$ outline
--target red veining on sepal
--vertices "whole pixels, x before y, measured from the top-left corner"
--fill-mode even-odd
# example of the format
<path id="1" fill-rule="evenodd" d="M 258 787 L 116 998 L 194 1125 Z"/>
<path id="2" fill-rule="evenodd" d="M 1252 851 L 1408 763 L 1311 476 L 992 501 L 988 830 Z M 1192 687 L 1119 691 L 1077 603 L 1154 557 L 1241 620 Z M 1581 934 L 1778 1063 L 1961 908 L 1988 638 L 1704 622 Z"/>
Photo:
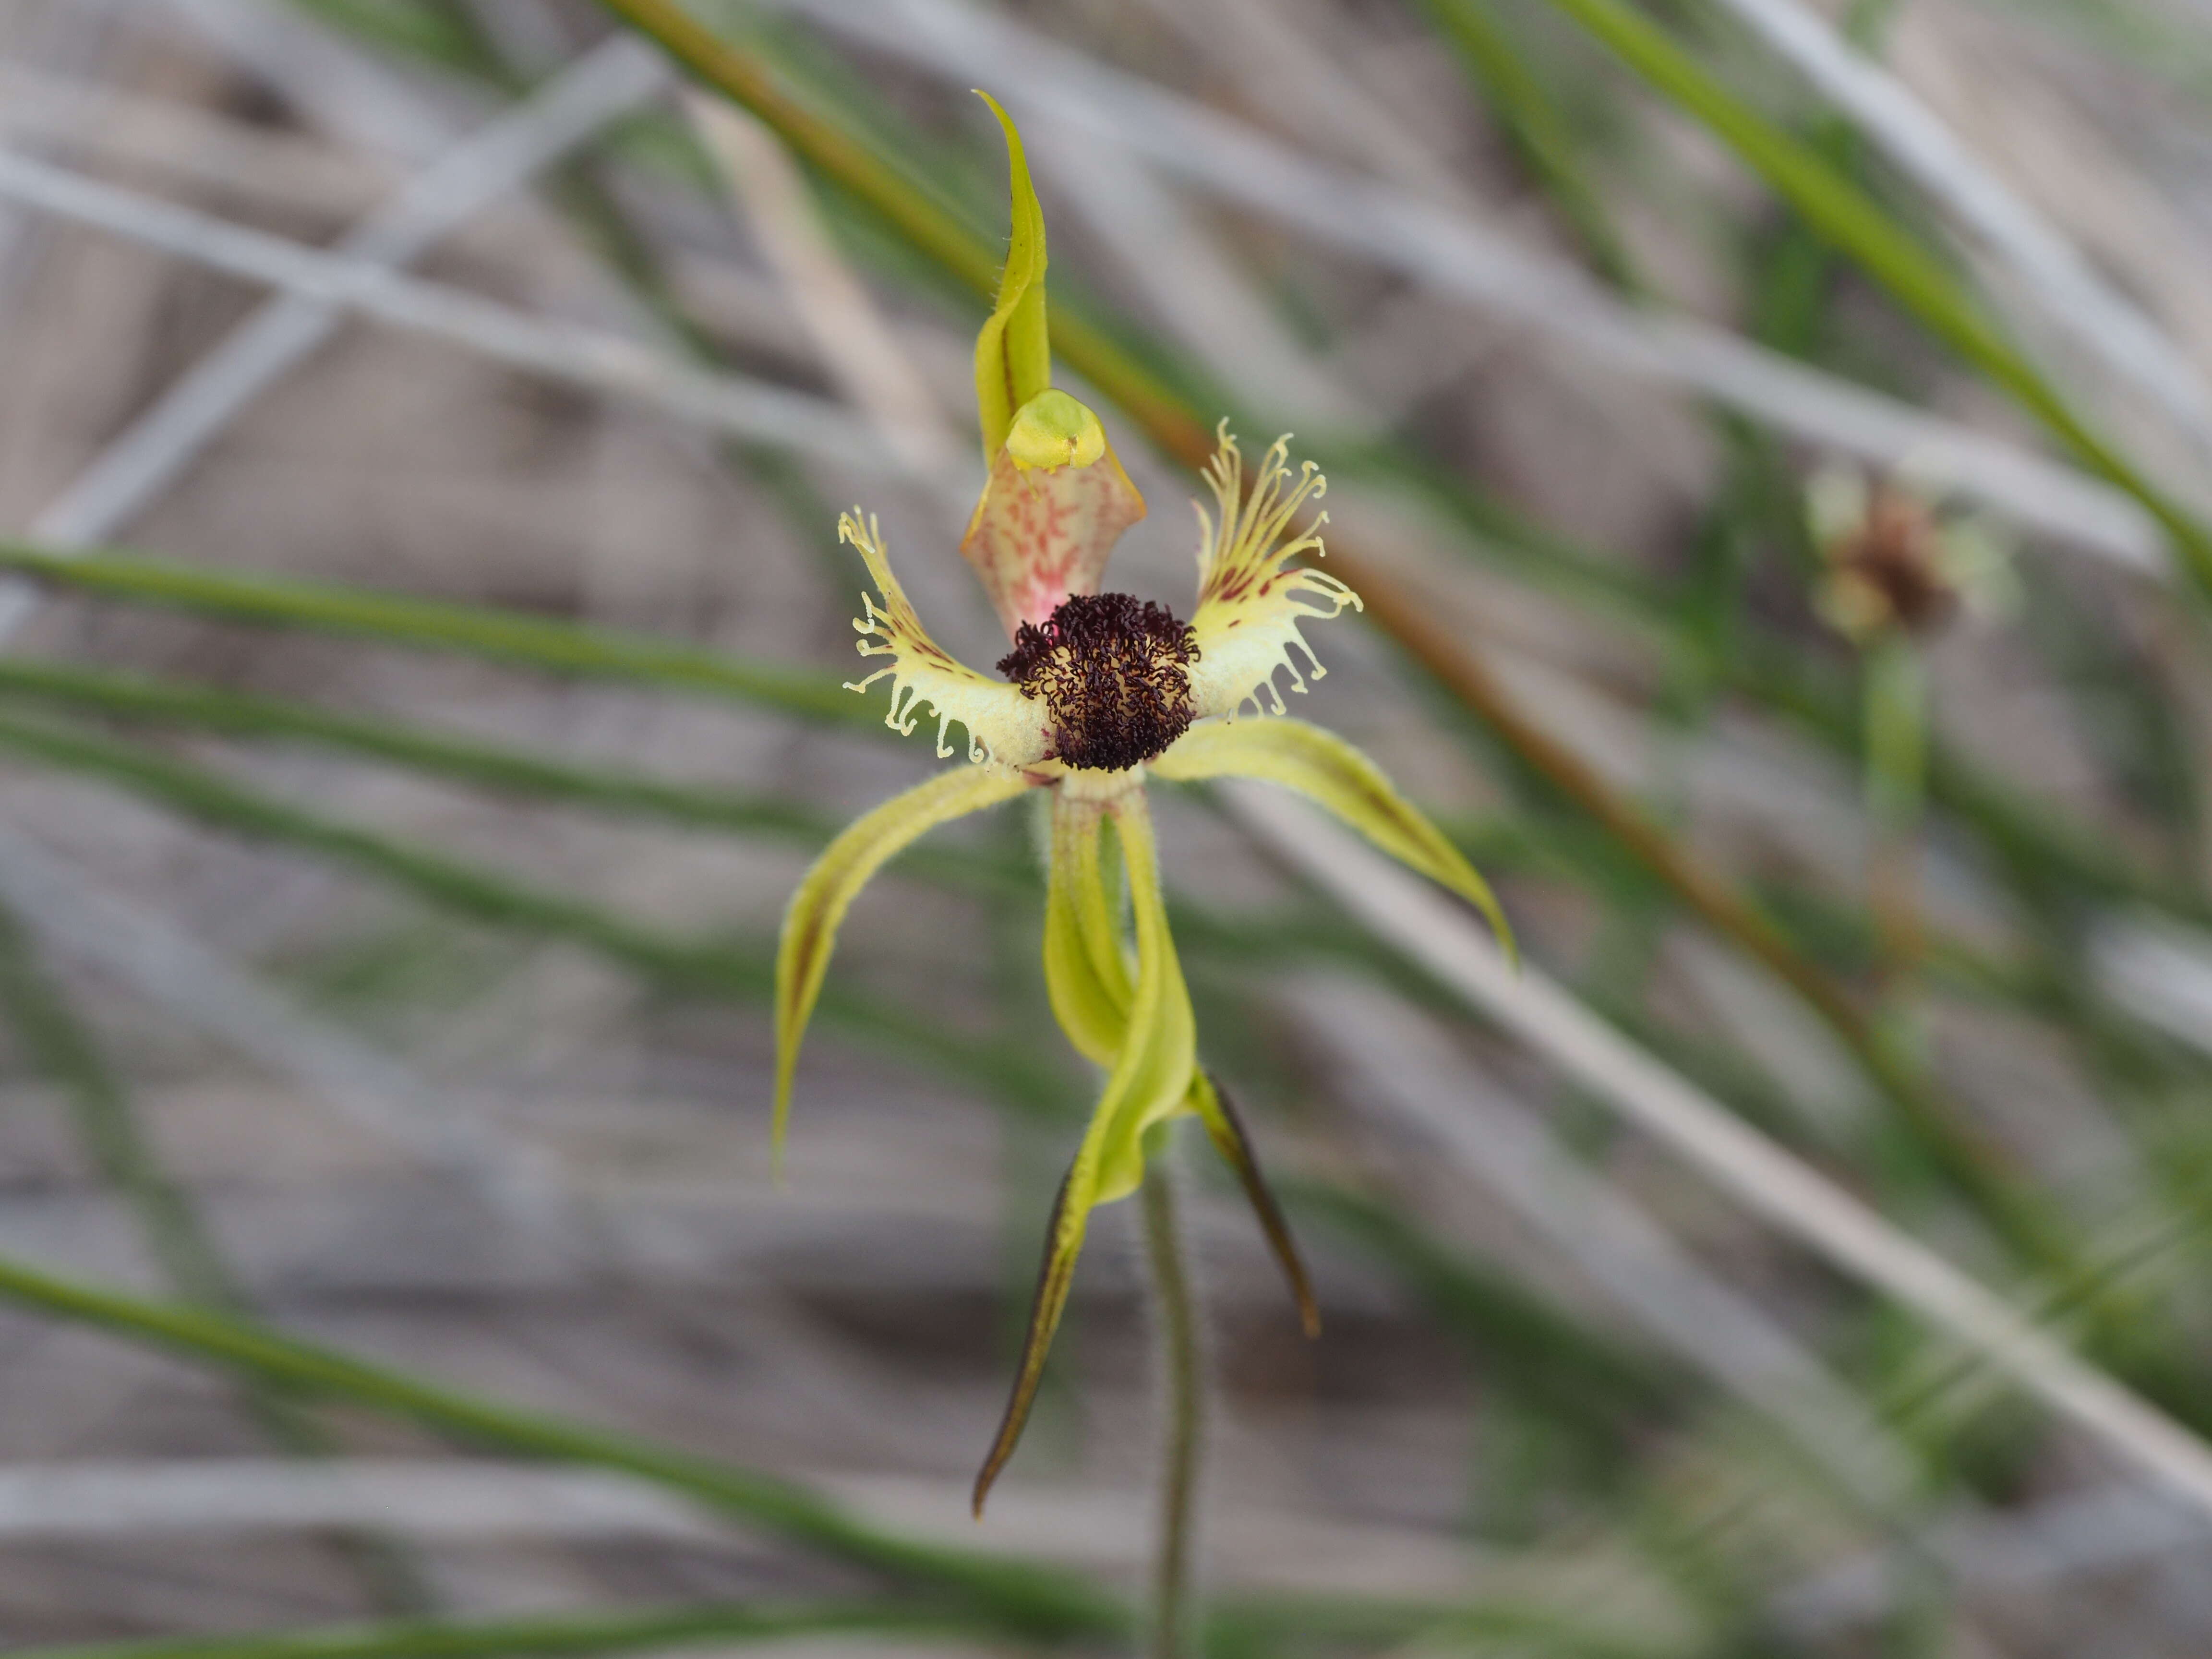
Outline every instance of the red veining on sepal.
<path id="1" fill-rule="evenodd" d="M 960 549 L 985 586 L 1011 639 L 1024 623 L 1042 623 L 1070 596 L 1096 593 L 1111 549 L 1127 528 L 1145 516 L 1144 502 L 1110 452 L 1087 466 L 1024 468 L 1003 447 L 993 462 L 991 474 Z"/>

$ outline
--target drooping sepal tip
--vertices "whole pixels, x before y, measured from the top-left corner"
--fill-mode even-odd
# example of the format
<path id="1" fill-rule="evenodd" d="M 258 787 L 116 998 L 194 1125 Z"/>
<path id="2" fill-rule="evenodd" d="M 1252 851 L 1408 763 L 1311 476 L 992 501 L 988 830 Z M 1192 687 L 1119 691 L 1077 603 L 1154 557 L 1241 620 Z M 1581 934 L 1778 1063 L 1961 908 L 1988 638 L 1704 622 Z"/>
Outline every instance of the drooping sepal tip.
<path id="1" fill-rule="evenodd" d="M 980 1522 L 990 1491 L 1012 1455 L 1028 1420 L 1056 1331 L 1066 1307 L 1087 1221 L 1088 1206 L 1079 1199 L 1072 1207 L 1070 1188 L 1086 1182 L 1091 1148 L 1085 1146 L 1061 1182 L 1048 1221 L 1042 1261 L 1013 1386 L 992 1443 L 978 1472 L 971 1493 L 971 1516 Z"/>
<path id="2" fill-rule="evenodd" d="M 1287 1221 L 1267 1180 L 1249 1136 L 1230 1098 L 1211 1073 L 1200 1069 L 1192 1080 L 1191 1105 L 1204 1124 L 1212 1144 L 1236 1175 L 1283 1273 L 1297 1310 L 1303 1334 L 1309 1340 L 1317 1340 L 1321 1332 L 1321 1313 L 1309 1273 Z"/>
<path id="3" fill-rule="evenodd" d="M 1134 979 L 1103 973 L 1091 977 L 1102 1025 L 1117 1012 L 1107 1005 L 1125 1000 L 1117 1054 L 1054 1208 L 1022 1356 L 1005 1415 L 975 1484 L 974 1504 L 977 1513 L 1021 1436 L 1069 1292 L 1091 1210 L 1135 1191 L 1143 1173 L 1143 1137 L 1156 1123 L 1191 1109 L 1188 1097 L 1196 1070 L 1194 1018 L 1168 927 L 1151 823 L 1141 789 L 1127 789 L 1099 805 L 1114 823 L 1129 895 L 1136 953 Z M 1079 933 L 1111 922 L 1070 914 L 1063 968 L 1087 948 Z M 1101 884 L 1085 878 L 1062 900 L 1073 911 L 1103 896 Z M 1073 848 L 1097 848 L 1092 826 L 1072 820 L 1061 827 Z"/>
<path id="4" fill-rule="evenodd" d="M 931 828 L 1014 798 L 1030 786 L 1021 774 L 1000 769 L 963 767 L 940 773 L 866 812 L 836 836 L 802 879 L 787 908 L 779 939 L 775 977 L 776 1083 L 771 1130 L 772 1169 L 778 1186 L 782 1185 L 793 1085 L 805 1031 L 821 994 L 840 927 L 854 901 L 883 865 Z"/>
<path id="5" fill-rule="evenodd" d="M 1050 386 L 1051 365 L 1044 284 L 1047 255 L 1044 223 L 1018 128 L 1000 104 L 987 93 L 975 89 L 1001 124 L 1008 151 L 1011 224 L 1006 258 L 1002 266 L 994 307 L 977 337 L 975 365 L 982 451 L 987 465 L 1004 443 L 1017 411 Z"/>

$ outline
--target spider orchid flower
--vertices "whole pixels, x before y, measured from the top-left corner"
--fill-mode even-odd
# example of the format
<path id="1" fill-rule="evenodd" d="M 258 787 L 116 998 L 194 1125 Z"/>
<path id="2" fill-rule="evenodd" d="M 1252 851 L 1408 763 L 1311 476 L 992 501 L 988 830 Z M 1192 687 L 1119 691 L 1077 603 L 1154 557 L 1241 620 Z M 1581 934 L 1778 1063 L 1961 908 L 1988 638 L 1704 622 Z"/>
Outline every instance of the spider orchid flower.
<path id="1" fill-rule="evenodd" d="M 1869 478 L 1857 471 L 1830 466 L 1814 474 L 1806 490 L 1806 523 L 1825 568 L 1814 595 L 1817 614 L 1853 644 L 1869 649 L 1898 639 L 1932 635 L 1961 612 L 1970 620 L 1998 620 L 2019 609 L 2019 588 L 2009 548 L 1995 526 L 1979 516 L 1947 509 L 1938 498 L 1905 478 Z"/>
<path id="2" fill-rule="evenodd" d="M 975 1485 L 976 1513 L 1020 1435 L 1064 1308 L 1091 1212 L 1138 1187 L 1152 1133 L 1173 1118 L 1195 1115 L 1241 1182 L 1289 1279 L 1309 1335 L 1319 1322 L 1302 1264 L 1229 1099 L 1200 1062 L 1193 1010 L 1170 932 L 1145 786 L 1152 776 L 1179 782 L 1247 775 L 1300 790 L 1389 852 L 1474 904 L 1504 937 L 1504 919 L 1482 878 L 1357 748 L 1285 713 L 1278 674 L 1297 693 L 1324 675 L 1300 628 L 1360 605 L 1343 582 L 1296 561 L 1322 553 L 1321 514 L 1302 522 L 1327 485 L 1310 461 L 1293 471 L 1280 439 L 1250 475 L 1224 422 L 1205 479 L 1214 504 L 1199 507 L 1197 604 L 1187 623 L 1158 602 L 1098 589 L 1113 544 L 1146 511 L 1093 412 L 1048 383 L 1042 222 L 1014 126 L 994 102 L 1010 148 L 1014 227 L 996 307 L 977 342 L 977 381 L 988 478 L 961 547 L 1000 613 L 1012 645 L 993 678 L 957 661 L 933 642 L 900 586 L 875 520 L 855 510 L 840 518 L 840 536 L 860 552 L 875 587 L 855 624 L 860 654 L 883 663 L 848 690 L 890 682 L 889 726 L 904 734 L 933 714 L 939 757 L 953 758 L 951 727 L 963 728 L 965 759 L 864 815 L 839 835 L 797 889 L 783 924 L 776 974 L 778 1069 L 774 1137 L 781 1149 L 800 1042 L 847 908 L 877 869 L 930 828 L 1038 789 L 1050 791 L 1051 835 L 1042 964 L 1051 1006 L 1069 1042 L 1104 1073 L 1104 1084 L 1050 1218 L 1039 1285 L 1006 1417 Z M 1129 902 L 1127 927 L 1109 873 L 1109 823 Z"/>

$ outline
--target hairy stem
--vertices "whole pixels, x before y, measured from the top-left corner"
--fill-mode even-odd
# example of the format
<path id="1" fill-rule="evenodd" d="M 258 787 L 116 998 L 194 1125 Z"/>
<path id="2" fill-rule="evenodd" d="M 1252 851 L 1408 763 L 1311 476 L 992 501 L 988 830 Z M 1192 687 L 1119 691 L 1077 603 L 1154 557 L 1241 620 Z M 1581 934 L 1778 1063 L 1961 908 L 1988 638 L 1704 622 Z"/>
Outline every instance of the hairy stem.
<path id="1" fill-rule="evenodd" d="M 1147 1163 L 1141 1188 L 1145 1237 L 1164 1377 L 1166 1431 L 1160 1477 L 1158 1534 L 1153 1577 L 1152 1621 L 1146 1650 L 1152 1659 L 1182 1659 L 1188 1653 L 1197 1479 L 1203 1436 L 1203 1390 L 1196 1306 L 1179 1224 L 1171 1142 Z"/>

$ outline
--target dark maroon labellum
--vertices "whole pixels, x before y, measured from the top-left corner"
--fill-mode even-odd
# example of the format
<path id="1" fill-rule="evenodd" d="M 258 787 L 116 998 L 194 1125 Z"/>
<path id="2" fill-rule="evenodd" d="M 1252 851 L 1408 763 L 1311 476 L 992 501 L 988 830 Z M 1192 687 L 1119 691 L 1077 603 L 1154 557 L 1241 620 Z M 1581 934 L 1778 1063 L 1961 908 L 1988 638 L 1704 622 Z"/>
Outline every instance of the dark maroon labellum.
<path id="1" fill-rule="evenodd" d="M 1000 672 L 1048 708 L 1058 758 L 1079 769 L 1122 770 L 1157 757 L 1187 730 L 1193 719 L 1187 665 L 1199 655 L 1193 629 L 1159 604 L 1121 593 L 1073 596 L 1061 603 L 1043 624 L 1024 623 L 1016 634 L 1013 650 L 996 665 Z"/>
<path id="2" fill-rule="evenodd" d="M 1864 526 L 1838 550 L 1838 562 L 1856 573 L 1881 595 L 1896 623 L 1908 631 L 1924 631 L 1947 620 L 1956 605 L 1957 594 L 1937 562 L 1938 527 L 1929 512 L 1910 496 L 1879 485 L 1873 491 Z"/>

